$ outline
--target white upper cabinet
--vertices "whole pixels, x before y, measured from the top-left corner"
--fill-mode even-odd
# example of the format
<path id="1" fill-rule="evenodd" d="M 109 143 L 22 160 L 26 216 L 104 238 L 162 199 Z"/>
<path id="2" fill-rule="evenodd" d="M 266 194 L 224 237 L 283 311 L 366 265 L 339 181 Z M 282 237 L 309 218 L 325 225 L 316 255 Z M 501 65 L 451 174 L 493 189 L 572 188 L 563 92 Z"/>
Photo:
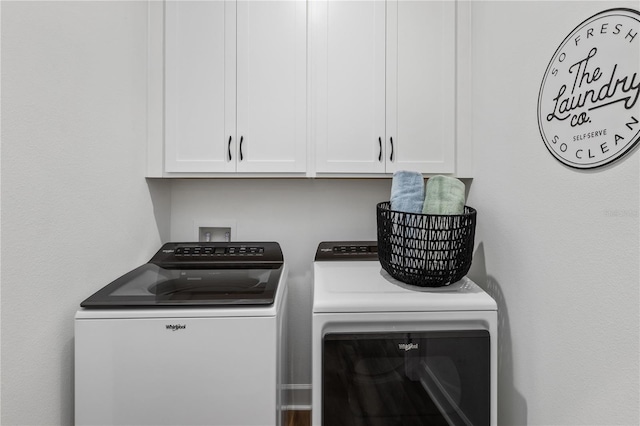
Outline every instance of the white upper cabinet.
<path id="1" fill-rule="evenodd" d="M 302 0 L 284 0 L 260 1 L 238 1 L 237 6 L 238 19 L 237 38 L 237 125 L 238 153 L 237 172 L 304 172 L 306 168 L 306 122 L 307 118 L 306 79 L 307 44 L 306 31 L 306 3 Z"/>
<path id="2" fill-rule="evenodd" d="M 430 1 L 400 0 L 387 2 L 387 30 L 386 107 L 387 165 L 386 172 L 392 172 L 403 169 L 420 171 L 426 173 L 453 173 L 455 168 L 455 62 L 456 56 L 455 1 Z"/>
<path id="3" fill-rule="evenodd" d="M 470 113 L 470 3 L 447 0 L 170 0 L 149 3 L 148 177 L 275 176 L 387 176 L 400 168 L 430 174 L 450 174 L 460 177 L 472 177 L 473 171 Z"/>
<path id="4" fill-rule="evenodd" d="M 453 173 L 455 169 L 455 88 L 456 30 L 455 1 L 321 1 L 313 2 L 310 10 L 311 54 L 312 138 L 315 147 L 315 165 L 317 173 L 390 173 L 402 169 L 431 173 Z"/>
<path id="5" fill-rule="evenodd" d="M 306 44 L 306 2 L 302 0 L 240 1 L 167 1 L 165 5 L 165 131 L 164 171 L 170 173 L 300 173 L 306 171 Z"/>
<path id="6" fill-rule="evenodd" d="M 311 4 L 311 84 L 313 132 L 312 138 L 315 148 L 316 172 L 368 173 L 383 173 L 385 169 L 385 146 L 386 142 L 385 123 L 385 1 L 319 1 Z"/>
<path id="7" fill-rule="evenodd" d="M 168 1 L 165 5 L 165 172 L 196 172 L 219 171 L 230 172 L 235 170 L 234 154 L 235 126 L 235 87 L 236 83 L 235 46 L 235 4 L 223 1 L 203 2 Z"/>

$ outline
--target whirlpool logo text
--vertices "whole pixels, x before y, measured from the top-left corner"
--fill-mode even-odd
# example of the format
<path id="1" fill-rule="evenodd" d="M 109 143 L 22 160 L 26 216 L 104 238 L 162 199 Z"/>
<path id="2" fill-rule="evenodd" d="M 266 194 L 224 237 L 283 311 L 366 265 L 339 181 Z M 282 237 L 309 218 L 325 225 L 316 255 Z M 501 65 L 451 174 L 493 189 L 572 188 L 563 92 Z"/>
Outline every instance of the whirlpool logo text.
<path id="1" fill-rule="evenodd" d="M 176 331 L 186 329 L 186 324 L 167 324 L 166 327 L 167 330 Z"/>
<path id="2" fill-rule="evenodd" d="M 401 350 L 408 351 L 413 350 L 417 350 L 419 347 L 420 346 L 416 343 L 402 343 L 398 344 L 398 349 Z"/>

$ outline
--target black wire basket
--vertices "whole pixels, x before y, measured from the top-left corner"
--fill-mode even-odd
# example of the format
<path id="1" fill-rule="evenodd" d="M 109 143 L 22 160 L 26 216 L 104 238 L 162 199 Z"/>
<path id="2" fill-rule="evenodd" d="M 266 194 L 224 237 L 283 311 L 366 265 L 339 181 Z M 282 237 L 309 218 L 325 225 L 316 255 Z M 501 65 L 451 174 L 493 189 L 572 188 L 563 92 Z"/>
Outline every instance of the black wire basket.
<path id="1" fill-rule="evenodd" d="M 393 277 L 407 284 L 425 287 L 441 287 L 457 282 L 465 276 L 471 266 L 476 224 L 476 210 L 468 206 L 464 206 L 464 213 L 460 215 L 438 215 L 414 214 L 391 210 L 390 202 L 377 203 L 377 222 L 378 256 L 383 269 Z"/>

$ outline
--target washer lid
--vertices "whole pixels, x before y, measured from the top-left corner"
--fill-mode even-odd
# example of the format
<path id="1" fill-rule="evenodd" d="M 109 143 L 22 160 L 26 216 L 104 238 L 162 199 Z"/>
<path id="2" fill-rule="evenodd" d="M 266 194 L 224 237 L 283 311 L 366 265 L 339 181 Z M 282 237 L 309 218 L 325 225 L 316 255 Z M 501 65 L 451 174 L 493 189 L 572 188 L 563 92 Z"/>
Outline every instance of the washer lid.
<path id="1" fill-rule="evenodd" d="M 277 243 L 166 243 L 149 262 L 120 277 L 82 302 L 80 307 L 89 308 L 132 308 L 203 307 L 239 305 L 252 305 L 261 306 L 273 304 L 279 282 L 283 272 L 284 264 L 281 250 Z"/>
<path id="2" fill-rule="evenodd" d="M 412 286 L 396 280 L 383 270 L 378 261 L 360 262 L 314 262 L 314 290 L 313 313 L 381 312 L 413 312 L 498 310 L 495 301 L 471 280 L 465 277 L 458 282 L 445 287 L 431 288 Z"/>

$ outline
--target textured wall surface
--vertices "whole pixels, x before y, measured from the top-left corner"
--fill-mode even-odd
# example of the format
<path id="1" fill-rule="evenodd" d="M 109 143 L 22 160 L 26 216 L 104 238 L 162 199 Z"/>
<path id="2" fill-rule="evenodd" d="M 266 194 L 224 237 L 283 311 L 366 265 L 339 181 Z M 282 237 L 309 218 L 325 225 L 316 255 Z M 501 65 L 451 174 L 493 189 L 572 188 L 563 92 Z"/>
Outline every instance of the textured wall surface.
<path id="1" fill-rule="evenodd" d="M 474 2 L 473 7 L 473 125 L 475 172 L 469 203 L 478 209 L 478 230 L 472 275 L 498 301 L 500 323 L 499 422 L 505 425 L 639 425 L 639 258 L 640 155 L 637 150 L 612 166 L 600 170 L 578 171 L 565 167 L 547 152 L 537 127 L 537 101 L 539 88 L 548 63 L 560 43 L 577 25 L 597 12 L 621 5 L 640 9 L 640 2 Z"/>
<path id="2" fill-rule="evenodd" d="M 145 3 L 103 2 L 2 2 L 2 303 L 1 307 L 2 349 L 2 425 L 71 425 L 73 420 L 73 316 L 81 301 L 120 274 L 147 260 L 159 245 L 162 211 L 156 220 L 150 194 L 154 193 L 160 201 L 162 190 L 145 182 L 146 8 Z"/>

